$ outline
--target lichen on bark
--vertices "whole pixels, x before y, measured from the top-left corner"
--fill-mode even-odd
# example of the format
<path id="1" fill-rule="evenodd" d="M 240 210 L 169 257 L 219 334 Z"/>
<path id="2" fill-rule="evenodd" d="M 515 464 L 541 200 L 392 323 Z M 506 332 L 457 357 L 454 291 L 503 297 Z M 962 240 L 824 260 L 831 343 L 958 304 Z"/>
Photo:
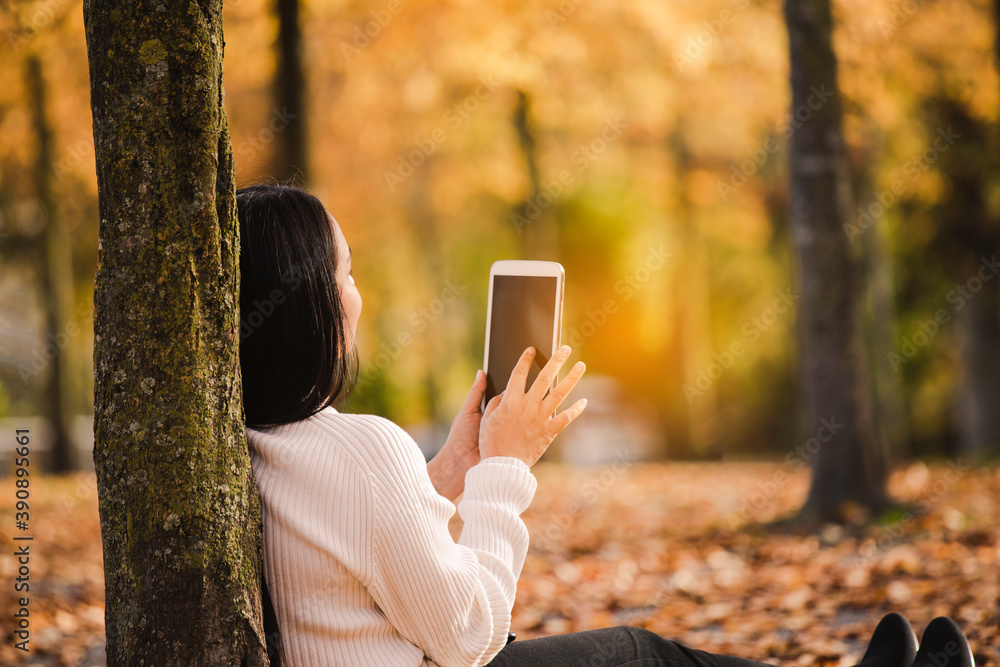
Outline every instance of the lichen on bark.
<path id="1" fill-rule="evenodd" d="M 239 259 L 232 154 L 223 102 L 222 73 L 222 0 L 187 2 L 87 0 L 84 5 L 99 190 L 100 246 L 95 287 L 95 446 L 106 582 L 108 665 L 267 665 L 260 611 L 260 503 L 249 462 L 243 420 L 238 348 Z"/>

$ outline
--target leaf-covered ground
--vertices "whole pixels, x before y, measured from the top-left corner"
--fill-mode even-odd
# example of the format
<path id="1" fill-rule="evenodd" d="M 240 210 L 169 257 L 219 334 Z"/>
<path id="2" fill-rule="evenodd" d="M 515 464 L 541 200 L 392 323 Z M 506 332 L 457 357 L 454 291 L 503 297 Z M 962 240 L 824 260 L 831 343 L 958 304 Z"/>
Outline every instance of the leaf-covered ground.
<path id="1" fill-rule="evenodd" d="M 863 527 L 843 529 L 829 526 L 815 534 L 766 529 L 766 524 L 793 511 L 803 500 L 809 482 L 806 472 L 779 463 L 638 464 L 622 461 L 608 468 L 569 468 L 545 463 L 535 467 L 540 489 L 525 517 L 533 538 L 520 583 L 513 624 L 520 639 L 621 624 L 644 627 L 702 649 L 758 659 L 777 665 L 853 665 L 879 617 L 891 610 L 907 614 L 918 632 L 936 615 L 951 615 L 967 631 L 979 665 L 1000 664 L 1000 523 L 1000 468 L 969 469 L 956 462 L 930 466 L 917 463 L 894 472 L 889 490 L 911 507 Z M 4 585 L 0 593 L 4 641 L 0 649 L 0 664 L 103 665 L 103 597 L 100 536 L 93 476 L 33 479 L 30 531 L 15 531 L 13 480 L 1 482 L 0 515 L 8 539 L 0 563 Z M 11 534 L 32 534 L 30 569 L 30 655 L 12 648 L 17 568 Z"/>

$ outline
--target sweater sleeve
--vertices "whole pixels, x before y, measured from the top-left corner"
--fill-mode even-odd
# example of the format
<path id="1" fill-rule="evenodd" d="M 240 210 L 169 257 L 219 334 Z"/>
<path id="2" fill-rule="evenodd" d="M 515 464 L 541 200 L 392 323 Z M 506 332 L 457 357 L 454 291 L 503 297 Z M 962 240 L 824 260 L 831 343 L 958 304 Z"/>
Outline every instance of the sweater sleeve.
<path id="1" fill-rule="evenodd" d="M 418 448 L 403 430 L 396 427 L 389 432 L 390 460 L 383 466 L 373 460 L 374 490 L 372 564 L 369 592 L 396 630 L 441 667 L 469 667 L 487 664 L 505 645 L 517 583 L 528 546 L 528 532 L 519 516 L 531 502 L 537 484 L 527 465 L 517 459 L 502 457 L 486 459 L 471 469 L 466 476 L 465 494 L 458 508 L 466 524 L 458 544 L 452 539 L 447 526 L 456 506 L 435 491 Z"/>

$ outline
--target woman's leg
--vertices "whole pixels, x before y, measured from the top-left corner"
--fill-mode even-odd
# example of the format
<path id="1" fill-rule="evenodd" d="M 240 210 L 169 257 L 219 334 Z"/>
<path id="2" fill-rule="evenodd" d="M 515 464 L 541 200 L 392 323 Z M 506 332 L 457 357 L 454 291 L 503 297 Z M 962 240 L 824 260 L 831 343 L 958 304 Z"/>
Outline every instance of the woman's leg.
<path id="1" fill-rule="evenodd" d="M 624 626 L 620 626 L 536 639 L 515 641 L 508 645 L 489 663 L 489 667 L 704 667 L 765 667 L 765 663 L 712 654 L 690 648 L 646 630 Z"/>

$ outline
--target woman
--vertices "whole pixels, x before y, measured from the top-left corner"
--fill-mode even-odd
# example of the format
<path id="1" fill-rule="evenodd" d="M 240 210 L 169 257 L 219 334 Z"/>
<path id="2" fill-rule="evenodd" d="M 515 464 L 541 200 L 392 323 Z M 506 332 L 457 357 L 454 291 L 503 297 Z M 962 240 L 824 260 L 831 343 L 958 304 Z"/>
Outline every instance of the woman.
<path id="1" fill-rule="evenodd" d="M 521 516 L 537 488 L 530 469 L 555 436 L 585 409 L 585 398 L 552 416 L 585 371 L 578 361 L 549 394 L 545 392 L 571 354 L 566 346 L 553 355 L 529 388 L 525 381 L 535 350 L 525 350 L 504 391 L 479 412 L 486 376 L 480 370 L 439 454 L 427 464 L 413 440 L 397 425 L 374 415 L 341 414 L 333 407 L 347 395 L 356 376 L 355 334 L 363 302 L 351 274 L 351 251 L 337 222 L 314 196 L 287 185 L 257 185 L 238 191 L 237 204 L 241 230 L 241 368 L 251 459 L 263 502 L 264 572 L 281 636 L 282 664 L 405 667 L 431 666 L 690 665 L 746 666 L 763 664 L 696 651 L 643 630 L 621 627 L 506 644 L 516 586 L 529 541 Z M 973 663 L 960 631 L 948 619 L 937 619 L 928 629 L 917 659 L 914 634 L 903 617 L 892 613 L 877 628 L 862 664 L 866 667 L 909 667 L 952 641 L 964 651 L 948 665 L 966 667 Z M 464 527 L 457 543 L 449 535 L 448 524 L 457 496 Z"/>

